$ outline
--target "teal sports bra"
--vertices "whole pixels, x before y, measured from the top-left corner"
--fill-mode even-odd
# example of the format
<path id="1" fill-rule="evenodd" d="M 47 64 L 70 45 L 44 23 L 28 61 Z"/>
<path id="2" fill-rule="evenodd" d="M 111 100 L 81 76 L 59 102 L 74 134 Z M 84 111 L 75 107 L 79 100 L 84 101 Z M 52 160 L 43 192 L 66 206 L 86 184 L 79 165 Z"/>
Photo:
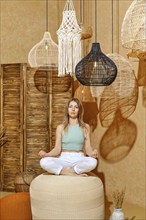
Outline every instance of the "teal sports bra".
<path id="1" fill-rule="evenodd" d="M 84 146 L 85 139 L 83 131 L 83 129 L 77 124 L 78 125 L 73 125 L 69 126 L 67 131 L 63 131 L 62 134 L 62 150 L 71 150 L 78 151 L 83 150 Z"/>

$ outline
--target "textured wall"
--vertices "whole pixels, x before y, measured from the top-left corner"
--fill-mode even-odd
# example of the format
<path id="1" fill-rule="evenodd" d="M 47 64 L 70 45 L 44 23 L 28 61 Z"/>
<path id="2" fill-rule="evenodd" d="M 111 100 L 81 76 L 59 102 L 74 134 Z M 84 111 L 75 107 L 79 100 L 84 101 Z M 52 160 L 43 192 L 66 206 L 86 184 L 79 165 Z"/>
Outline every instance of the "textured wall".
<path id="1" fill-rule="evenodd" d="M 20 1 L 10 0 L 5 1 L 1 0 L 1 9 L 0 13 L 1 17 L 0 21 L 1 25 L 0 43 L 1 49 L 1 63 L 22 63 L 27 62 L 27 55 L 32 46 L 41 40 L 45 29 L 45 1 L 41 0 L 31 0 L 27 1 L 23 0 Z M 146 115 L 145 109 L 142 105 L 142 98 L 141 87 L 139 90 L 139 97 L 137 106 L 135 112 L 128 118 L 135 123 L 138 131 L 135 144 L 129 154 L 119 162 L 112 164 L 105 161 L 99 154 L 99 164 L 98 171 L 103 172 L 105 177 L 106 185 L 106 189 L 108 193 L 117 188 L 119 189 L 126 186 L 126 200 L 144 207 L 145 189 L 145 144 L 145 135 L 146 127 L 145 123 Z M 103 52 L 106 53 L 116 52 L 126 57 L 127 51 L 122 47 L 120 37 L 121 24 L 126 11 L 132 1 L 130 0 L 125 1 L 125 0 L 114 1 L 114 22 L 112 27 L 112 15 L 111 0 L 104 0 L 100 1 L 97 1 L 97 41 L 99 41 Z M 62 11 L 66 0 L 49 0 L 49 30 L 54 41 L 57 42 L 56 30 L 57 30 L 61 21 Z M 93 30 L 95 21 L 94 16 L 94 1 L 85 0 L 85 9 L 84 18 L 86 23 L 92 24 Z M 98 119 L 98 126 L 92 135 L 92 144 L 97 150 L 102 136 L 105 133 L 106 129 L 102 127 Z M 86 53 L 90 49 L 90 45 L 95 39 L 93 35 L 93 39 L 86 40 Z M 130 59 L 133 66 L 137 74 L 138 61 L 136 60 Z M 79 18 L 79 0 L 75 0 L 74 3 Z M 113 27 L 113 37 L 114 41 L 112 43 L 112 29 Z"/>

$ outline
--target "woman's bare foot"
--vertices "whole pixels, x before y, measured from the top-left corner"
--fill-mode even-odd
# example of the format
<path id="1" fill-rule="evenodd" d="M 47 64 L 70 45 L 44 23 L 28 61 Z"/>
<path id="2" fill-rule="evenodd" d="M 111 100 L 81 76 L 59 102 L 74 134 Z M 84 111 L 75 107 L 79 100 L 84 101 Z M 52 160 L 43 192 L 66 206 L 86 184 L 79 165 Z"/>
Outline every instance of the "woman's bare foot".
<path id="1" fill-rule="evenodd" d="M 69 167 L 65 168 L 63 168 L 60 173 L 60 175 L 69 175 L 72 176 L 77 175 L 79 174 L 75 173 L 74 169 Z"/>
<path id="2" fill-rule="evenodd" d="M 76 173 L 73 168 L 67 167 L 68 168 L 63 168 L 60 173 L 60 175 L 64 175 L 75 176 L 82 176 L 86 177 L 89 175 L 85 173 L 79 174 Z"/>

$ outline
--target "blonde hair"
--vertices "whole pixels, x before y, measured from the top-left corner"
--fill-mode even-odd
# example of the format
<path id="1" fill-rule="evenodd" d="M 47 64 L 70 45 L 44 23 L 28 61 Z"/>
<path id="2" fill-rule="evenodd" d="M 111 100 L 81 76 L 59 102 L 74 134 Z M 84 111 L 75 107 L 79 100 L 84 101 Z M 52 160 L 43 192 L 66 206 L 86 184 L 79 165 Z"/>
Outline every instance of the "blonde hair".
<path id="1" fill-rule="evenodd" d="M 78 116 L 78 120 L 79 126 L 83 128 L 83 129 L 87 127 L 86 126 L 83 120 L 83 116 L 84 112 L 83 106 L 79 99 L 75 98 L 73 98 L 69 100 L 66 106 L 65 111 L 65 115 L 63 123 L 64 129 L 65 130 L 67 130 L 69 125 L 69 119 L 68 108 L 70 104 L 70 102 L 74 101 L 75 102 L 77 103 L 79 109 Z"/>

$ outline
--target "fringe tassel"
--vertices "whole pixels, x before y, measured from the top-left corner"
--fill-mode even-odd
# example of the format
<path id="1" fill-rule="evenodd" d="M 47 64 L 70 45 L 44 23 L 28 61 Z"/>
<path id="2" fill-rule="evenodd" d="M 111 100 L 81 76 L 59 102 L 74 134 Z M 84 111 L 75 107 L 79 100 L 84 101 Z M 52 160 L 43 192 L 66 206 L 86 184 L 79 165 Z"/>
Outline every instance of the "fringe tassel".
<path id="1" fill-rule="evenodd" d="M 80 35 L 78 35 L 78 36 L 72 39 L 64 38 L 63 39 L 59 38 L 58 53 L 58 61 L 59 59 L 58 68 L 58 76 L 64 76 L 66 74 L 70 74 L 71 76 L 74 72 L 75 74 L 75 68 L 77 64 L 81 59 L 81 44 Z"/>

